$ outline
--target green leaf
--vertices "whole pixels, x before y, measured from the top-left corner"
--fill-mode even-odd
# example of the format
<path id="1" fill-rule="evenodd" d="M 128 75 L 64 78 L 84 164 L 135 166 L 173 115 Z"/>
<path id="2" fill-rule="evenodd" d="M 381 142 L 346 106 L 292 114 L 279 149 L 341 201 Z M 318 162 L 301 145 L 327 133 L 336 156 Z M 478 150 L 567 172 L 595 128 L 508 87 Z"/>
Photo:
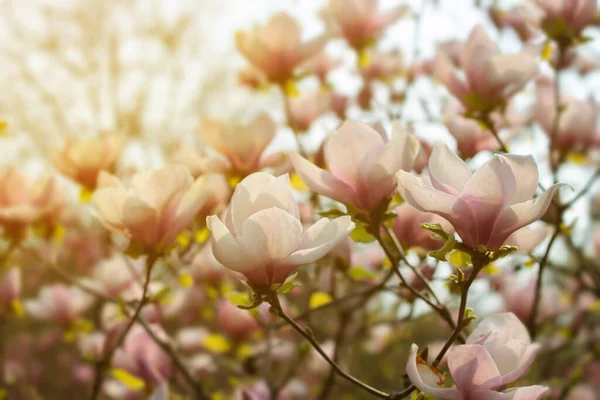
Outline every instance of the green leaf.
<path id="1" fill-rule="evenodd" d="M 455 241 L 454 235 L 448 235 L 444 244 L 439 250 L 431 251 L 429 255 L 441 261 L 445 262 L 446 260 L 446 255 L 453 250 L 456 244 L 456 239 Z"/>
<path id="2" fill-rule="evenodd" d="M 333 300 L 331 296 L 328 293 L 324 292 L 314 292 L 311 296 L 309 302 L 309 308 L 312 309 L 319 308 L 329 303 Z"/>
<path id="3" fill-rule="evenodd" d="M 357 267 L 352 267 L 348 272 L 349 275 L 352 280 L 357 281 L 371 279 L 375 277 L 375 274 L 371 272 L 366 270 L 359 266 L 355 266 Z"/>
<path id="4" fill-rule="evenodd" d="M 329 210 L 318 212 L 319 215 L 323 217 L 332 218 L 336 218 L 338 217 L 347 215 L 346 213 L 339 209 L 335 208 Z"/>
<path id="5" fill-rule="evenodd" d="M 460 268 L 466 268 L 471 266 L 472 264 L 471 256 L 469 254 L 459 250 L 455 250 L 450 254 L 449 258 L 449 262 L 454 265 Z"/>
<path id="6" fill-rule="evenodd" d="M 368 232 L 366 226 L 362 224 L 357 224 L 353 231 L 350 234 L 350 238 L 356 242 L 359 243 L 369 243 L 375 241 L 376 239 L 372 234 Z"/>

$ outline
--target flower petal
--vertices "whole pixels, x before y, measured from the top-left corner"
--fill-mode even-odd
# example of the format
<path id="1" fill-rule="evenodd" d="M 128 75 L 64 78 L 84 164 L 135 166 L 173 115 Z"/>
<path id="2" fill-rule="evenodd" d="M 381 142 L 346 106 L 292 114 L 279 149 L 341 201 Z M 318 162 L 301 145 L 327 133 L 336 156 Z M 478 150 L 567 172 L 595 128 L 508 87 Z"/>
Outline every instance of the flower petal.
<path id="1" fill-rule="evenodd" d="M 476 329 L 468 336 L 466 343 L 468 344 L 472 344 L 476 342 L 481 338 L 491 333 L 496 338 L 501 341 L 505 342 L 511 339 L 517 339 L 525 343 L 530 344 L 531 340 L 528 332 L 526 328 L 520 320 L 512 313 L 509 312 L 505 313 L 500 313 L 489 316 L 479 323 Z"/>
<path id="2" fill-rule="evenodd" d="M 490 236 L 491 240 L 488 244 L 489 249 L 500 247 L 511 234 L 517 230 L 541 218 L 548 208 L 555 194 L 565 184 L 555 184 L 538 197 L 532 200 L 512 205 L 503 211 L 496 223 Z"/>
<path id="3" fill-rule="evenodd" d="M 348 204 L 353 204 L 356 202 L 353 188 L 337 178 L 330 173 L 316 166 L 296 153 L 292 153 L 290 157 L 295 170 L 306 184 L 314 191 L 337 201 Z"/>
<path id="4" fill-rule="evenodd" d="M 472 393 L 483 390 L 496 389 L 502 385 L 502 379 L 493 359 L 485 348 L 481 345 L 462 345 L 452 348 L 448 353 L 448 366 L 453 379 L 458 389 L 465 397 L 469 398 Z"/>
<path id="5" fill-rule="evenodd" d="M 460 157 L 445 144 L 439 143 L 434 146 L 428 164 L 430 178 L 433 186 L 437 189 L 456 196 L 462 193 L 464 186 L 471 177 L 471 173 L 468 167 Z"/>
<path id="6" fill-rule="evenodd" d="M 430 366 L 428 365 L 417 355 L 418 349 L 417 345 L 412 344 L 406 369 L 407 374 L 414 386 L 424 393 L 434 396 L 441 399 L 458 400 L 462 398 L 460 394 L 456 388 L 444 388 L 432 385 L 424 380 L 422 376 L 426 376 L 433 372 Z M 432 379 L 425 379 L 428 381 L 432 381 Z"/>
<path id="7" fill-rule="evenodd" d="M 503 154 L 502 156 L 509 160 L 516 178 L 516 189 L 515 194 L 509 204 L 521 203 L 532 199 L 535 194 L 539 180 L 539 175 L 537 165 L 535 161 L 531 155 L 525 155 Z"/>
<path id="8" fill-rule="evenodd" d="M 505 392 L 489 391 L 485 391 L 478 394 L 479 398 L 483 400 L 537 400 L 541 398 L 548 390 L 548 388 L 541 386 L 532 386 L 513 389 Z"/>
<path id="9" fill-rule="evenodd" d="M 486 244 L 490 238 L 495 223 L 499 216 L 509 204 L 515 193 L 516 189 L 516 179 L 515 174 L 508 159 L 502 156 L 497 155 L 479 167 L 465 185 L 460 198 L 468 203 L 477 224 L 478 244 Z"/>
<path id="10" fill-rule="evenodd" d="M 261 260 L 238 243 L 230 232 L 217 216 L 211 216 L 207 217 L 207 227 L 211 232 L 211 245 L 214 257 L 227 268 L 253 278 L 252 282 L 261 282 L 266 284 L 268 280 L 263 264 Z"/>
<path id="11" fill-rule="evenodd" d="M 258 172 L 248 176 L 238 184 L 231 200 L 229 215 L 231 218 L 232 226 L 227 226 L 235 234 L 239 236 L 242 231 L 242 226 L 249 216 L 261 210 L 273 207 L 279 208 L 299 219 L 299 209 L 287 174 L 276 177 L 266 173 Z"/>
<path id="12" fill-rule="evenodd" d="M 252 252 L 258 257 L 267 265 L 271 265 L 289 255 L 296 249 L 302 238 L 302 226 L 298 218 L 279 208 L 273 207 L 261 210 L 246 219 L 241 230 L 241 236 L 238 231 L 238 242 L 248 250 Z"/>
<path id="13" fill-rule="evenodd" d="M 123 206 L 123 224 L 130 238 L 145 245 L 152 247 L 158 245 L 162 238 L 158 236 L 159 216 L 159 212 L 138 197 L 129 197 L 125 202 Z"/>

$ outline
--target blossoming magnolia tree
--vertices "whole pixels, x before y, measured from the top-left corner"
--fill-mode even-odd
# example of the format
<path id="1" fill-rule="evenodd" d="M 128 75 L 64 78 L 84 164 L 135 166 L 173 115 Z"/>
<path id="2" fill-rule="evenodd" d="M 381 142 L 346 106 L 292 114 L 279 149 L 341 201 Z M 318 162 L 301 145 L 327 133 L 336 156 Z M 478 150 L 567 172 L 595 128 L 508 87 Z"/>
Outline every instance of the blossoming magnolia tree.
<path id="1" fill-rule="evenodd" d="M 129 90 L 124 76 L 137 77 L 130 54 L 137 45 L 142 65 L 168 65 L 145 74 L 200 89 L 197 71 L 204 53 L 184 44 L 202 23 L 202 2 L 187 7 L 171 1 L 80 2 L 37 5 L 29 0 L 29 14 L 10 1 L 1 36 L 7 87 L 16 92 L 0 102 L 2 146 L 26 136 L 37 145 L 36 161 L 45 171 L 37 177 L 19 158 L 0 170 L 0 399 L 182 399 L 289 400 L 312 399 L 593 400 L 600 391 L 600 224 L 599 158 L 598 99 L 585 88 L 597 86 L 599 61 L 589 57 L 600 18 L 595 0 L 523 0 L 507 8 L 495 1 L 477 1 L 468 8 L 479 23 L 462 27 L 461 39 L 437 43 L 428 55 L 424 35 L 429 14 L 442 19 L 459 1 L 397 2 L 389 8 L 374 0 L 329 0 L 320 5 L 321 31 L 311 37 L 295 13 L 281 10 L 228 38 L 247 65 L 221 66 L 237 77 L 238 90 L 245 91 L 243 107 L 257 112 L 228 118 L 201 109 L 200 94 L 165 97 L 177 103 L 158 129 L 152 123 L 152 95 L 144 93 L 140 107 L 125 107 L 117 92 Z M 89 96 L 74 93 L 97 106 L 84 124 L 68 113 L 88 115 L 65 97 L 60 70 L 82 79 Z M 404 36 L 392 33 L 402 24 L 413 30 L 413 56 L 401 51 Z M 58 64 L 45 86 L 35 71 L 52 60 Z M 45 25 L 29 31 L 22 19 Z M 271 98 L 269 107 L 257 107 L 264 96 Z M 143 14 L 157 3 L 156 15 Z"/>

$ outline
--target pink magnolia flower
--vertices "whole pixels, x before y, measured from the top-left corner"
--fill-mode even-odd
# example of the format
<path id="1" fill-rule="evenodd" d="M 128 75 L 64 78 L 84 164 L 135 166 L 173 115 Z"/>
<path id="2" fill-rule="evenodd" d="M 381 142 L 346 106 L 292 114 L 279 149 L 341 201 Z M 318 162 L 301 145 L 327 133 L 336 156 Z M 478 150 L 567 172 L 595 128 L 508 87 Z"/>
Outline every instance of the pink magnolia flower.
<path id="1" fill-rule="evenodd" d="M 50 285 L 43 287 L 40 291 L 37 299 L 24 301 L 24 306 L 27 313 L 37 319 L 45 321 L 52 321 L 61 324 L 67 325 L 77 320 L 81 314 L 87 310 L 94 303 L 94 298 L 83 290 L 75 286 L 71 287 L 61 284 Z"/>
<path id="2" fill-rule="evenodd" d="M 165 381 L 172 375 L 171 357 L 161 349 L 141 325 L 136 324 L 132 327 L 124 341 L 122 347 L 116 351 L 113 362 L 115 367 L 124 369 L 153 386 L 157 385 Z M 156 334 L 164 340 L 166 335 L 160 326 L 154 324 L 150 326 Z"/>
<path id="3" fill-rule="evenodd" d="M 593 145 L 597 131 L 597 125 L 600 114 L 600 107 L 595 102 L 591 96 L 587 101 L 580 100 L 572 98 L 568 98 L 560 105 L 565 108 L 560 113 L 557 129 L 555 135 L 554 144 L 555 148 L 565 151 L 578 150 L 585 150 L 591 145 Z M 534 109 L 534 118 L 541 126 L 547 135 L 551 137 L 554 127 L 554 121 L 556 113 L 556 108 L 553 81 L 547 78 L 541 78 L 537 80 L 536 102 Z"/>
<path id="4" fill-rule="evenodd" d="M 408 7 L 404 6 L 400 6 L 384 11 L 379 10 L 378 0 L 329 0 L 329 7 L 323 10 L 322 14 L 325 21 L 334 31 L 338 31 L 353 48 L 360 49 L 372 45 L 381 35 L 386 27 L 392 24 L 409 12 Z"/>
<path id="5" fill-rule="evenodd" d="M 326 83 L 327 75 L 341 64 L 341 61 L 332 59 L 326 52 L 322 52 L 317 55 L 304 64 L 302 68 L 303 72 L 314 75 L 317 77 L 322 84 Z"/>
<path id="6" fill-rule="evenodd" d="M 366 65 L 362 67 L 360 71 L 364 80 L 368 81 L 372 80 L 389 81 L 403 73 L 405 69 L 404 59 L 401 53 L 397 50 L 393 51 L 385 52 L 374 50 L 370 50 L 366 53 L 367 61 Z"/>
<path id="7" fill-rule="evenodd" d="M 504 104 L 511 96 L 523 88 L 526 83 L 537 74 L 538 68 L 535 57 L 523 51 L 517 54 L 503 55 L 495 43 L 489 37 L 481 26 L 477 25 L 472 31 L 460 54 L 460 64 L 465 74 L 465 78 L 461 77 L 446 52 L 442 51 L 438 52 L 435 63 L 435 75 L 448 89 L 457 98 L 470 110 L 488 112 L 497 107 Z"/>
<path id="8" fill-rule="evenodd" d="M 399 123 L 394 123 L 391 141 L 381 127 L 374 127 L 358 121 L 347 121 L 328 139 L 324 150 L 325 156 L 330 172 L 321 169 L 295 153 L 291 157 L 295 170 L 312 190 L 342 203 L 349 204 L 364 210 L 373 210 L 383 201 L 393 196 L 396 179 L 395 174 L 400 170 L 411 170 L 419 153 L 419 142 L 417 138 L 401 129 Z"/>
<path id="9" fill-rule="evenodd" d="M 448 388 L 444 387 L 440 373 L 417 356 L 418 347 L 413 343 L 407 366 L 407 373 L 413 384 L 423 392 L 441 399 L 458 400 L 466 399 L 473 400 L 537 400 L 549 389 L 541 386 L 513 388 L 503 392 L 497 392 L 504 386 L 513 382 L 525 373 L 533 361 L 539 348 L 538 344 L 532 344 L 528 332 L 522 323 L 511 313 L 492 315 L 483 320 L 468 338 L 466 344 L 453 347 L 447 352 L 447 363 L 455 385 Z"/>
<path id="10" fill-rule="evenodd" d="M 554 33 L 563 34 L 567 34 L 570 36 L 576 36 L 580 34 L 583 29 L 589 25 L 593 24 L 597 10 L 597 0 L 535 0 L 535 3 L 544 11 L 545 15 L 543 25 L 550 34 Z M 561 32 L 562 29 L 568 29 L 568 32 Z"/>
<path id="11" fill-rule="evenodd" d="M 61 173 L 90 190 L 95 190 L 98 177 L 101 171 L 109 171 L 121 153 L 122 145 L 122 139 L 115 135 L 106 134 L 98 137 L 94 137 L 79 139 L 70 138 L 62 150 L 54 154 L 53 161 L 55 166 Z"/>
<path id="12" fill-rule="evenodd" d="M 122 254 L 114 254 L 111 258 L 100 261 L 95 267 L 90 280 L 86 280 L 86 285 L 93 288 L 102 293 L 106 296 L 114 299 L 118 298 L 121 294 L 133 286 L 143 275 L 146 261 L 145 257 L 139 257 L 136 261 Z"/>
<path id="13" fill-rule="evenodd" d="M 484 128 L 475 120 L 464 117 L 461 112 L 462 107 L 458 104 L 453 102 L 446 109 L 444 113 L 444 122 L 449 131 L 455 139 L 457 143 L 457 148 L 460 155 L 464 158 L 472 158 L 481 151 L 495 151 L 499 149 L 499 145 L 497 140 L 488 130 Z"/>
<path id="14" fill-rule="evenodd" d="M 224 299 L 219 302 L 217 309 L 217 320 L 222 330 L 232 337 L 239 339 L 244 339 L 248 337 L 253 333 L 260 328 L 260 327 L 254 316 L 247 310 L 242 310 L 229 301 Z"/>
<path id="15" fill-rule="evenodd" d="M 518 4 L 512 9 L 506 12 L 501 10 L 493 8 L 489 10 L 495 10 L 495 14 L 499 27 L 510 27 L 516 32 L 520 39 L 524 42 L 537 38 L 542 34 L 539 25 L 543 16 L 543 12 L 531 2 L 523 2 Z"/>
<path id="16" fill-rule="evenodd" d="M 155 171 L 148 171 L 135 174 L 132 179 L 130 188 L 126 188 L 116 177 L 104 173 L 100 176 L 101 186 L 95 193 L 92 200 L 101 223 L 107 228 L 147 247 L 153 247 L 166 246 L 172 243 L 179 233 L 183 231 L 210 197 L 211 188 L 207 184 L 207 179 L 203 176 L 194 181 L 186 167 L 172 165 Z"/>
<path id="17" fill-rule="evenodd" d="M 276 178 L 265 173 L 254 173 L 243 180 L 237 186 L 225 219 L 225 224 L 216 216 L 207 217 L 207 224 L 212 233 L 212 246 L 214 257 L 226 267 L 243 274 L 254 287 L 264 289 L 274 284 L 282 284 L 288 275 L 300 265 L 313 262 L 323 257 L 340 241 L 350 233 L 354 226 L 349 217 L 345 216 L 330 220 L 323 218 L 307 229 L 303 229 L 299 216 L 299 210 L 287 174 Z"/>
<path id="18" fill-rule="evenodd" d="M 4 275 L 0 281 L 0 307 L 4 309 L 4 306 L 10 306 L 13 301 L 19 298 L 20 294 L 21 294 L 22 278 L 21 270 L 17 267 L 14 267 L 4 273 Z"/>
<path id="19" fill-rule="evenodd" d="M 13 232 L 18 235 L 23 229 L 35 222 L 42 222 L 53 223 L 58 219 L 64 208 L 66 202 L 64 193 L 59 190 L 56 184 L 56 180 L 48 176 L 43 177 L 33 182 L 27 177 L 22 174 L 15 168 L 10 167 L 0 170 L 0 226 L 4 227 L 9 233 Z"/>
<path id="20" fill-rule="evenodd" d="M 330 110 L 330 94 L 321 89 L 316 89 L 316 90 L 302 94 L 300 96 L 287 99 L 288 103 L 289 116 L 290 120 L 288 122 L 290 126 L 299 132 L 306 132 L 317 118 L 326 113 Z"/>
<path id="21" fill-rule="evenodd" d="M 436 250 L 443 246 L 443 242 L 432 237 L 431 232 L 422 228 L 421 223 L 427 223 L 434 224 L 438 223 L 442 225 L 444 229 L 448 232 L 452 231 L 452 226 L 444 219 L 432 213 L 423 212 L 417 209 L 405 202 L 394 209 L 397 216 L 394 220 L 392 227 L 393 232 L 403 246 L 407 248 L 414 247 L 420 247 L 429 250 Z"/>
<path id="22" fill-rule="evenodd" d="M 533 199 L 538 183 L 538 172 L 536 163 L 531 156 L 521 156 L 509 154 L 495 156 L 484 164 L 472 174 L 466 164 L 443 143 L 435 145 L 429 164 L 429 174 L 430 182 L 402 171 L 398 172 L 398 190 L 405 200 L 417 209 L 437 214 L 451 223 L 466 245 L 476 248 L 482 245 L 492 250 L 499 249 L 513 232 L 541 218 L 546 211 L 555 193 L 562 185 L 554 185 L 537 198 Z"/>
<path id="23" fill-rule="evenodd" d="M 236 43 L 239 50 L 255 67 L 265 73 L 272 82 L 282 83 L 293 77 L 294 69 L 320 52 L 327 40 L 327 36 L 320 36 L 310 41 L 303 43 L 301 39 L 301 27 L 295 19 L 284 12 L 276 13 L 264 26 L 254 28 L 253 32 L 243 31 L 236 32 Z"/>
<path id="24" fill-rule="evenodd" d="M 245 176 L 269 166 L 269 157 L 263 157 L 263 152 L 275 136 L 277 129 L 276 125 L 268 115 L 261 114 L 248 124 L 238 124 L 212 119 L 205 119 L 201 122 L 199 133 L 202 140 L 209 146 L 225 157 L 226 161 L 221 163 L 211 162 L 209 170 L 213 172 L 219 172 Z"/>

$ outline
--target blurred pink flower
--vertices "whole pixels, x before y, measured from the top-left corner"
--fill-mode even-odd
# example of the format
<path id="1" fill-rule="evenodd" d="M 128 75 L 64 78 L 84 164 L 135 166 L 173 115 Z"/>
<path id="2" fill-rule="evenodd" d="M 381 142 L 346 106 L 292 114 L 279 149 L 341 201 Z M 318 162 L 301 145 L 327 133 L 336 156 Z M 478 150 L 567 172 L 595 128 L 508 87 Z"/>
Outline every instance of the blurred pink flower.
<path id="1" fill-rule="evenodd" d="M 538 182 L 538 169 L 533 157 L 508 154 L 495 156 L 484 164 L 472 174 L 466 164 L 443 143 L 435 145 L 429 164 L 429 182 L 403 171 L 398 172 L 398 188 L 400 193 L 409 204 L 422 211 L 432 212 L 446 219 L 451 223 L 466 245 L 476 248 L 482 245 L 492 250 L 499 249 L 513 232 L 541 218 L 546 211 L 555 193 L 562 185 L 554 185 L 537 198 L 532 199 L 536 191 Z"/>
<path id="2" fill-rule="evenodd" d="M 447 352 L 447 363 L 454 382 L 453 387 L 445 388 L 440 372 L 430 366 L 417 355 L 418 347 L 413 343 L 407 367 L 407 373 L 413 384 L 424 393 L 443 399 L 458 400 L 462 399 L 481 400 L 517 399 L 528 400 L 537 400 L 548 390 L 543 386 L 535 386 L 512 388 L 504 392 L 497 392 L 506 385 L 513 382 L 527 372 L 540 346 L 532 343 L 524 325 L 511 313 L 492 315 L 483 320 L 469 336 L 466 344 L 453 347 Z"/>
<path id="3" fill-rule="evenodd" d="M 391 142 L 381 127 L 374 127 L 358 121 L 346 121 L 328 140 L 325 146 L 325 156 L 330 172 L 319 168 L 294 152 L 291 157 L 296 171 L 311 190 L 345 204 L 351 205 L 364 210 L 372 210 L 393 196 L 396 180 L 395 174 L 400 170 L 411 170 L 419 153 L 419 144 L 418 139 L 400 128 L 398 123 L 394 123 Z"/>
<path id="4" fill-rule="evenodd" d="M 413 207 L 409 203 L 405 202 L 393 210 L 398 215 L 394 220 L 392 227 L 393 232 L 403 246 L 407 248 L 414 247 L 420 247 L 427 250 L 436 250 L 443 246 L 443 242 L 432 237 L 432 233 L 421 226 L 422 223 L 439 224 L 448 232 L 452 232 L 453 229 L 449 222 L 435 214 L 421 211 Z"/>
<path id="5" fill-rule="evenodd" d="M 595 19 L 597 10 L 597 0 L 535 0 L 535 3 L 544 11 L 545 17 L 542 23 L 546 30 L 552 36 L 553 33 L 574 37 L 578 36 L 584 28 L 593 23 Z"/>
<path id="6" fill-rule="evenodd" d="M 455 139 L 457 143 L 457 149 L 462 158 L 472 158 L 481 151 L 495 151 L 499 149 L 499 143 L 489 130 L 482 127 L 480 123 L 472 119 L 467 118 L 463 116 L 463 109 L 458 103 L 452 102 L 446 109 L 444 113 L 444 122 L 449 131 Z"/>
<path id="7" fill-rule="evenodd" d="M 20 235 L 26 227 L 33 223 L 38 222 L 54 223 L 60 216 L 66 203 L 66 199 L 63 192 L 57 187 L 55 178 L 45 176 L 33 182 L 15 168 L 9 167 L 0 170 L 0 227 L 4 227 L 8 234 Z"/>
<path id="8" fill-rule="evenodd" d="M 76 321 L 94 302 L 94 298 L 83 290 L 75 286 L 69 287 L 62 284 L 56 284 L 48 286 L 44 286 L 39 292 L 37 299 L 27 300 L 23 303 L 27 313 L 36 319 L 46 321 L 50 321 L 64 325 L 68 325 Z"/>
<path id="9" fill-rule="evenodd" d="M 260 328 L 260 327 L 257 321 L 250 311 L 246 310 L 242 310 L 228 300 L 224 299 L 219 302 L 217 309 L 217 320 L 222 330 L 230 336 L 236 339 L 241 340 L 247 338 Z"/>
<path id="10" fill-rule="evenodd" d="M 330 94 L 326 91 L 321 89 L 317 89 L 288 99 L 287 98 L 289 110 L 289 119 L 288 124 L 296 131 L 299 133 L 307 132 L 315 120 L 330 110 Z"/>
<path id="11" fill-rule="evenodd" d="M 286 13 L 280 12 L 271 17 L 269 21 L 263 26 L 256 27 L 253 31 L 238 31 L 235 38 L 238 49 L 255 67 L 265 73 L 271 81 L 280 84 L 293 77 L 294 69 L 317 54 L 327 41 L 327 37 L 323 35 L 307 42 L 301 42 L 301 27 L 295 19 Z"/>
<path id="12" fill-rule="evenodd" d="M 199 130 L 199 135 L 206 144 L 226 158 L 225 162 L 211 161 L 206 169 L 212 172 L 219 172 L 237 175 L 243 177 L 269 166 L 267 162 L 268 158 L 263 157 L 264 150 L 271 142 L 275 136 L 278 127 L 267 114 L 261 114 L 248 124 L 238 124 L 212 119 L 204 119 L 201 123 Z"/>
<path id="13" fill-rule="evenodd" d="M 600 107 L 591 96 L 587 101 L 570 98 L 565 98 L 561 105 L 563 109 L 560 113 L 555 135 L 554 147 L 563 151 L 581 150 L 587 150 L 594 142 L 597 131 L 597 125 L 600 115 Z M 536 103 L 534 107 L 534 118 L 541 126 L 546 134 L 550 137 L 553 132 L 556 113 L 556 108 L 554 92 L 554 84 L 551 79 L 543 77 L 537 80 Z"/>
<path id="14" fill-rule="evenodd" d="M 22 281 L 22 276 L 21 271 L 18 267 L 14 267 L 5 272 L 0 282 L 0 308 L 10 307 L 12 302 L 19 298 L 21 293 Z"/>
<path id="15" fill-rule="evenodd" d="M 143 380 L 145 383 L 155 386 L 165 381 L 172 375 L 171 357 L 161 349 L 141 325 L 136 324 L 131 328 L 126 337 L 121 348 L 116 351 L 114 356 L 113 363 L 115 367 L 124 369 Z M 166 335 L 159 325 L 153 324 L 149 326 L 159 338 L 166 339 Z"/>
<path id="16" fill-rule="evenodd" d="M 149 171 L 138 173 L 133 176 L 130 188 L 126 188 L 117 177 L 102 173 L 100 177 L 100 186 L 93 196 L 92 201 L 97 211 L 97 215 L 101 223 L 107 228 L 147 247 L 154 248 L 170 245 L 179 234 L 186 228 L 206 202 L 210 199 L 212 188 L 207 185 L 207 179 L 203 176 L 194 181 L 187 169 L 181 166 L 171 165 L 155 171 Z"/>
<path id="17" fill-rule="evenodd" d="M 304 231 L 299 218 L 299 210 L 287 174 L 276 178 L 265 173 L 254 173 L 238 184 L 231 201 L 224 223 L 216 216 L 208 217 L 207 224 L 212 233 L 212 247 L 215 258 L 228 268 L 243 274 L 255 288 L 267 289 L 272 285 L 283 283 L 289 274 L 300 265 L 313 262 L 323 257 L 341 240 L 349 234 L 354 227 L 349 217 L 345 216 L 330 220 L 323 218 Z"/>
<path id="18" fill-rule="evenodd" d="M 405 5 L 395 7 L 389 10 L 383 11 L 379 10 L 379 0 L 329 0 L 329 4 L 327 8 L 322 11 L 322 15 L 331 30 L 343 36 L 350 46 L 356 49 L 361 49 L 373 45 L 383 32 L 385 28 L 407 14 L 409 10 Z"/>
<path id="19" fill-rule="evenodd" d="M 385 52 L 374 50 L 370 50 L 365 53 L 367 60 L 366 65 L 362 67 L 360 71 L 365 81 L 378 80 L 385 82 L 389 81 L 397 77 L 405 71 L 404 59 L 401 53 L 396 50 Z"/>
<path id="20" fill-rule="evenodd" d="M 91 137 L 79 139 L 69 138 L 64 148 L 53 155 L 53 162 L 59 172 L 88 189 L 93 191 L 96 187 L 98 177 L 101 171 L 110 171 L 121 152 L 123 141 L 118 135 L 106 134 L 96 137 Z"/>
<path id="21" fill-rule="evenodd" d="M 435 63 L 435 75 L 448 89 L 468 110 L 484 112 L 488 112 L 499 106 L 504 105 L 509 98 L 524 87 L 526 83 L 538 73 L 538 66 L 535 57 L 523 51 L 517 54 L 503 55 L 495 43 L 488 36 L 482 26 L 477 25 L 472 31 L 462 49 L 460 56 L 460 65 L 466 75 L 463 79 L 459 74 L 446 51 L 438 51 Z"/>
<path id="22" fill-rule="evenodd" d="M 322 85 L 326 83 L 327 75 L 341 64 L 341 61 L 332 59 L 326 52 L 322 52 L 317 55 L 305 63 L 302 67 L 302 71 L 309 74 L 314 75 L 318 78 Z"/>

